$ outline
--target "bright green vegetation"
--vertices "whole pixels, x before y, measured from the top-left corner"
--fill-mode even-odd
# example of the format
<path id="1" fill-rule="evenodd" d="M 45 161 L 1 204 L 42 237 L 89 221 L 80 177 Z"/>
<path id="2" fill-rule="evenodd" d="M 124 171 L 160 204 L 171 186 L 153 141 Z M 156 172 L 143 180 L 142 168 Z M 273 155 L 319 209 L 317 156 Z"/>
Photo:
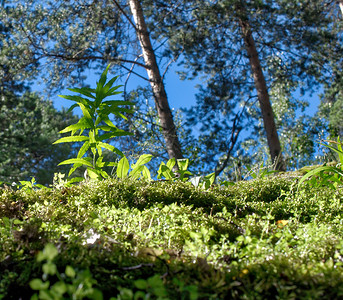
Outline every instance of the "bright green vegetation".
<path id="1" fill-rule="evenodd" d="M 311 299 L 322 298 L 332 299 L 343 296 L 343 231 L 342 146 L 339 138 L 326 146 L 338 154 L 340 163 L 334 166 L 320 166 L 306 173 L 303 177 L 297 172 L 269 176 L 274 172 L 268 170 L 250 171 L 253 180 L 234 183 L 226 181 L 214 186 L 215 175 L 190 177 L 188 159 L 179 160 L 171 159 L 166 163 L 161 163 L 154 181 L 146 164 L 152 159 L 152 155 L 144 154 L 131 164 L 121 151 L 106 142 L 108 138 L 129 134 L 117 128 L 108 116 L 131 111 L 118 106 L 131 104 L 117 100 L 102 101 L 107 97 L 118 94 L 114 78 L 107 83 L 107 68 L 94 89 L 70 89 L 88 97 L 64 96 L 78 104 L 84 115 L 79 122 L 64 129 L 62 133 L 71 132 L 70 136 L 61 138 L 57 142 L 84 142 L 76 157 L 60 163 L 73 165 L 68 175 L 79 167 L 86 166 L 87 173 L 78 185 L 72 185 L 76 178 L 64 180 L 64 174 L 56 174 L 53 186 L 49 188 L 31 181 L 22 181 L 14 189 L 4 186 L 0 191 L 0 299 L 225 299 Z M 102 148 L 122 156 L 118 162 L 104 162 Z M 112 166 L 111 176 L 104 170 Z"/>
<path id="2" fill-rule="evenodd" d="M 33 294 L 42 299 L 102 299 L 197 299 L 336 299 L 343 296 L 343 189 L 338 186 L 334 191 L 329 187 L 304 185 L 298 186 L 299 176 L 295 173 L 240 182 L 228 187 L 214 185 L 211 189 L 196 188 L 190 182 L 174 181 L 149 181 L 131 178 L 84 182 L 79 185 L 67 187 L 57 182 L 53 189 L 1 189 L 0 216 L 0 298 L 7 299 L 29 298 Z"/>

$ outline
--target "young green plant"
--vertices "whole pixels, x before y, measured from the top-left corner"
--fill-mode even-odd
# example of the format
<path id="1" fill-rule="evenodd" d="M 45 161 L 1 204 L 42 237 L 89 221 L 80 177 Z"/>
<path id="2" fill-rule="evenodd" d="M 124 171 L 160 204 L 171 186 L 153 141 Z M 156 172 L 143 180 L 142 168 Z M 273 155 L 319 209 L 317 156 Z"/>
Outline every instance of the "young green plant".
<path id="1" fill-rule="evenodd" d="M 325 165 L 314 169 L 303 176 L 299 182 L 298 187 L 307 179 L 311 177 L 315 180 L 311 180 L 312 184 L 319 186 L 323 186 L 324 185 L 328 186 L 333 189 L 337 189 L 338 186 L 343 184 L 343 147 L 342 149 L 343 144 L 338 136 L 337 141 L 327 140 L 329 145 L 321 143 L 320 144 L 332 150 L 337 153 L 340 162 L 335 166 L 331 166 Z M 333 143 L 337 145 L 337 148 L 332 147 Z"/>
<path id="2" fill-rule="evenodd" d="M 138 179 L 142 177 L 150 181 L 151 179 L 151 175 L 149 169 L 144 165 L 147 163 L 151 160 L 152 156 L 152 155 L 148 154 L 144 154 L 139 157 L 139 158 L 136 163 L 132 164 L 131 166 L 131 170 L 129 173 L 130 167 L 130 166 L 129 162 L 125 156 L 118 162 L 117 169 L 117 177 L 121 179 L 128 177 L 135 179 Z"/>
<path id="3" fill-rule="evenodd" d="M 85 87 L 69 89 L 71 91 L 82 95 L 60 95 L 60 97 L 77 102 L 70 107 L 71 110 L 78 106 L 82 110 L 83 116 L 78 122 L 63 129 L 60 133 L 71 133 L 70 136 L 60 138 L 53 144 L 69 142 L 83 142 L 83 144 L 78 152 L 77 157 L 63 161 L 59 165 L 69 164 L 73 165 L 69 172 L 68 177 L 70 177 L 75 170 L 80 167 L 85 166 L 87 174 L 90 178 L 98 179 L 110 177 L 103 168 L 116 166 L 116 162 L 104 162 L 103 149 L 106 149 L 120 156 L 124 156 L 122 152 L 112 145 L 106 142 L 110 139 L 133 134 L 117 128 L 109 118 L 111 114 L 121 118 L 126 119 L 123 113 L 132 113 L 132 110 L 125 107 L 133 105 L 130 101 L 110 100 L 104 99 L 122 93 L 116 90 L 122 86 L 112 86 L 118 77 L 113 78 L 107 82 L 107 75 L 110 65 L 108 65 L 106 69 L 102 74 L 99 81 L 95 89 Z M 84 178 L 77 178 L 73 181 L 80 181 Z M 90 150 L 91 155 L 87 156 Z"/>

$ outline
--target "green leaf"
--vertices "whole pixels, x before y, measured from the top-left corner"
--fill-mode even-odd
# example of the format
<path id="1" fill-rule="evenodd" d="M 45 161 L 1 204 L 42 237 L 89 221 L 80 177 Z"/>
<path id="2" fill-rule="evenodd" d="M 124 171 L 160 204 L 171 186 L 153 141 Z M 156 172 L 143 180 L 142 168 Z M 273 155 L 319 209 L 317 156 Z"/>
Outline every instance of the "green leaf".
<path id="1" fill-rule="evenodd" d="M 320 144 L 332 150 L 338 154 L 339 156 L 340 163 L 342 164 L 342 169 L 343 167 L 343 151 L 342 144 L 339 137 L 337 137 L 337 142 L 333 141 L 327 140 L 327 142 L 333 144 L 337 144 L 337 148 L 335 148 L 329 145 L 321 143 Z"/>
<path id="2" fill-rule="evenodd" d="M 112 131 L 117 130 L 117 127 L 115 127 L 104 125 L 100 125 L 102 126 L 98 126 L 97 129 L 105 131 Z"/>
<path id="3" fill-rule="evenodd" d="M 88 160 L 80 158 L 74 158 L 72 159 L 68 159 L 58 164 L 61 165 L 72 164 L 76 164 L 85 165 L 91 167 L 93 166 Z"/>
<path id="4" fill-rule="evenodd" d="M 109 70 L 110 65 L 109 63 L 105 70 L 101 75 L 100 79 L 97 85 L 97 90 L 100 86 L 100 88 L 103 88 L 104 84 L 106 83 L 108 70 Z"/>
<path id="5" fill-rule="evenodd" d="M 101 141 L 116 137 L 122 136 L 133 135 L 133 133 L 127 132 L 123 130 L 119 130 L 119 128 L 117 131 L 113 131 L 108 133 L 106 133 L 97 137 L 97 141 Z"/>
<path id="6" fill-rule="evenodd" d="M 79 96 L 73 95 L 58 95 L 59 97 L 69 100 L 77 102 L 78 105 L 81 104 L 89 106 L 92 106 L 92 102 L 87 99 L 84 98 Z"/>
<path id="7" fill-rule="evenodd" d="M 205 176 L 204 178 L 205 182 L 204 183 L 204 187 L 205 189 L 209 189 L 211 187 L 215 180 L 215 173 L 211 173 L 211 174 Z"/>
<path id="8" fill-rule="evenodd" d="M 98 143 L 99 146 L 108 150 L 112 152 L 114 152 L 115 147 L 107 143 L 99 142 Z"/>
<path id="9" fill-rule="evenodd" d="M 69 88 L 68 90 L 72 91 L 73 92 L 81 94 L 93 99 L 95 99 L 95 96 L 91 93 L 95 93 L 95 90 L 90 88 L 84 87 L 82 88 Z"/>
<path id="10" fill-rule="evenodd" d="M 119 87 L 114 87 L 107 92 L 106 95 L 107 97 L 117 95 L 123 93 L 122 91 L 116 91 L 117 88 L 122 87 L 122 85 L 117 86 Z"/>
<path id="11" fill-rule="evenodd" d="M 169 159 L 166 165 L 170 170 L 172 170 L 176 163 L 176 162 L 175 158 L 171 158 L 173 159 Z"/>
<path id="12" fill-rule="evenodd" d="M 136 167 L 131 171 L 129 176 L 134 179 L 138 179 L 139 178 L 144 166 L 142 165 Z"/>
<path id="13" fill-rule="evenodd" d="M 39 300 L 37 292 L 36 294 L 33 294 L 30 299 L 31 300 Z"/>
<path id="14" fill-rule="evenodd" d="M 118 163 L 114 162 L 104 162 L 104 167 L 113 167 L 118 165 Z"/>
<path id="15" fill-rule="evenodd" d="M 114 147 L 113 152 L 122 157 L 124 156 L 123 152 L 116 148 L 115 149 Z"/>
<path id="16" fill-rule="evenodd" d="M 150 181 L 151 181 L 151 175 L 149 169 L 145 166 L 143 166 L 142 174 L 144 178 Z"/>
<path id="17" fill-rule="evenodd" d="M 248 166 L 246 166 L 247 170 L 249 171 L 249 175 L 254 179 L 258 178 L 257 177 L 257 174 L 254 172 L 252 172 L 252 168 L 251 168 Z"/>
<path id="18" fill-rule="evenodd" d="M 44 273 L 47 274 L 51 275 L 55 275 L 57 270 L 56 265 L 50 261 L 46 262 L 48 263 L 43 264 L 42 268 Z"/>
<path id="19" fill-rule="evenodd" d="M 68 177 L 70 177 L 76 169 L 82 166 L 84 164 L 74 164 L 72 168 L 70 170 L 68 174 Z"/>
<path id="20" fill-rule="evenodd" d="M 150 154 L 144 154 L 140 156 L 136 163 L 132 165 L 132 169 L 136 169 L 135 168 L 145 164 L 149 162 L 152 158 L 153 156 Z"/>
<path id="21" fill-rule="evenodd" d="M 50 284 L 49 281 L 44 282 L 40 279 L 37 278 L 32 280 L 29 283 L 29 284 L 31 288 L 31 289 L 36 290 L 43 290 L 48 289 Z"/>
<path id="22" fill-rule="evenodd" d="M 100 155 L 96 161 L 95 165 L 97 170 L 98 169 L 99 169 L 103 167 L 104 163 L 102 162 L 103 158 L 104 157 Z"/>
<path id="23" fill-rule="evenodd" d="M 83 113 L 83 117 L 91 127 L 91 128 L 95 128 L 94 127 L 93 119 L 91 115 L 91 110 L 86 107 L 86 106 L 81 103 L 79 103 L 79 105 Z"/>
<path id="24" fill-rule="evenodd" d="M 67 111 L 68 113 L 73 111 L 74 107 L 75 108 L 80 106 L 76 103 L 72 105 Z"/>
<path id="25" fill-rule="evenodd" d="M 144 290 L 148 288 L 148 284 L 146 280 L 142 279 L 139 279 L 134 282 L 135 287 L 139 289 Z"/>
<path id="26" fill-rule="evenodd" d="M 79 151 L 77 155 L 77 158 L 82 158 L 83 156 L 88 150 L 90 146 L 90 145 L 89 141 L 86 141 L 82 146 Z"/>
<path id="27" fill-rule="evenodd" d="M 75 177 L 69 180 L 68 181 L 69 184 L 82 182 L 84 179 L 83 177 Z"/>
<path id="28" fill-rule="evenodd" d="M 117 80 L 119 76 L 116 76 L 114 77 L 110 80 L 108 82 L 104 87 L 105 96 L 110 96 L 111 94 L 112 89 L 113 91 L 117 89 L 122 86 L 123 85 L 121 85 L 111 88 L 116 80 Z"/>
<path id="29" fill-rule="evenodd" d="M 298 188 L 306 179 L 322 172 L 329 172 L 338 174 L 343 180 L 343 171 L 338 168 L 333 167 L 329 166 L 322 166 L 310 171 L 301 178 L 298 184 Z M 325 176 L 323 179 L 329 175 L 322 174 L 321 177 Z"/>
<path id="30" fill-rule="evenodd" d="M 128 120 L 127 117 L 122 114 L 117 112 L 113 112 L 115 116 L 118 116 L 116 117 L 121 118 L 127 121 Z"/>
<path id="31" fill-rule="evenodd" d="M 46 260 L 51 261 L 58 255 L 58 251 L 56 247 L 53 244 L 49 243 L 47 244 L 46 244 L 43 250 L 44 251 L 39 252 L 37 256 L 37 260 L 38 262 L 42 261 L 46 259 Z"/>
<path id="32" fill-rule="evenodd" d="M 130 101 L 114 100 L 106 100 L 108 101 L 103 101 L 103 104 L 106 104 L 108 106 L 117 106 L 121 105 L 130 106 L 134 105 L 134 103 Z"/>
<path id="33" fill-rule="evenodd" d="M 67 265 L 65 270 L 65 274 L 69 277 L 71 278 L 75 278 L 76 274 L 76 273 L 72 267 L 68 265 Z"/>
<path id="34" fill-rule="evenodd" d="M 51 294 L 53 293 L 49 290 L 40 290 L 39 293 L 39 299 L 42 300 L 55 300 L 54 295 Z"/>
<path id="35" fill-rule="evenodd" d="M 52 293 L 55 297 L 55 300 L 58 297 L 62 298 L 63 294 L 67 292 L 67 288 L 66 284 L 62 281 L 59 281 L 50 287 Z"/>
<path id="36" fill-rule="evenodd" d="M 85 119 L 81 118 L 78 123 L 71 125 L 60 131 L 60 133 L 66 133 L 71 131 L 82 130 L 90 128 L 92 128 L 93 127 L 89 126 L 89 122 Z"/>
<path id="37" fill-rule="evenodd" d="M 183 171 L 187 170 L 189 163 L 189 159 L 178 159 L 177 161 L 179 169 L 182 171 Z"/>
<path id="38" fill-rule="evenodd" d="M 108 116 L 104 116 L 103 119 L 104 122 L 109 126 L 113 128 L 113 130 L 118 130 L 118 129 L 109 118 Z"/>
<path id="39" fill-rule="evenodd" d="M 160 287 L 164 287 L 164 286 L 163 282 L 159 275 L 155 275 L 153 276 L 148 278 L 147 280 L 149 285 L 154 288 Z M 164 295 L 159 295 L 162 296 Z"/>
<path id="40" fill-rule="evenodd" d="M 101 177 L 99 172 L 97 172 L 99 171 L 92 168 L 87 168 L 87 172 L 88 176 L 92 179 L 102 179 L 99 177 Z"/>
<path id="41" fill-rule="evenodd" d="M 106 84 L 108 70 L 110 66 L 110 64 L 109 64 L 106 69 L 101 75 L 99 82 L 97 82 L 96 93 L 95 107 L 99 107 L 99 106 L 101 102 L 105 96 L 105 87 L 104 89 L 105 82 Z"/>
<path id="42" fill-rule="evenodd" d="M 162 164 L 164 165 L 161 164 L 160 169 L 161 167 L 161 174 L 165 179 L 170 180 L 174 178 L 175 176 L 175 175 L 171 169 L 166 165 Z"/>
<path id="43" fill-rule="evenodd" d="M 99 169 L 99 174 L 105 179 L 110 177 L 107 172 L 101 169 L 100 171 Z"/>
<path id="44" fill-rule="evenodd" d="M 89 133 L 89 140 L 91 147 L 94 147 L 94 144 L 96 144 L 96 137 L 95 132 L 94 130 L 90 130 Z"/>
<path id="45" fill-rule="evenodd" d="M 121 179 L 126 178 L 130 167 L 129 163 L 126 157 L 124 156 L 118 163 L 116 173 L 117 171 L 117 177 Z"/>
<path id="46" fill-rule="evenodd" d="M 83 136 L 67 136 L 69 137 L 65 137 L 61 138 L 53 143 L 54 144 L 70 142 L 75 142 L 88 141 L 89 139 L 89 137 Z"/>

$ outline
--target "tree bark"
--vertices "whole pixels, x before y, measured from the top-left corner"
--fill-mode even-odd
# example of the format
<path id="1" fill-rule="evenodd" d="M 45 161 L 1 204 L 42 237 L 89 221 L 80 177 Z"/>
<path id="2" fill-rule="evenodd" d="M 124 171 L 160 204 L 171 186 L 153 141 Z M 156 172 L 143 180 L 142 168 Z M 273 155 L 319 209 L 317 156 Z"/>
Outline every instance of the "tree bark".
<path id="1" fill-rule="evenodd" d="M 264 126 L 267 135 L 267 139 L 270 155 L 273 163 L 275 163 L 275 170 L 285 171 L 285 166 L 282 155 L 281 151 L 281 147 L 275 123 L 274 114 L 272 108 L 266 83 L 264 75 L 261 66 L 259 58 L 254 39 L 253 38 L 251 29 L 248 22 L 244 21 L 240 18 L 239 20 L 242 31 L 243 36 L 245 45 L 248 55 L 251 67 L 255 85 L 262 114 Z"/>
<path id="2" fill-rule="evenodd" d="M 145 21 L 142 7 L 139 0 L 128 0 L 136 27 L 136 31 L 142 50 L 143 57 L 147 68 L 147 71 L 154 97 L 156 107 L 160 121 L 161 126 L 166 145 L 169 158 L 181 159 L 183 157 L 172 114 L 168 101 L 164 85 L 157 63 L 155 54 L 151 43 L 150 38 Z"/>

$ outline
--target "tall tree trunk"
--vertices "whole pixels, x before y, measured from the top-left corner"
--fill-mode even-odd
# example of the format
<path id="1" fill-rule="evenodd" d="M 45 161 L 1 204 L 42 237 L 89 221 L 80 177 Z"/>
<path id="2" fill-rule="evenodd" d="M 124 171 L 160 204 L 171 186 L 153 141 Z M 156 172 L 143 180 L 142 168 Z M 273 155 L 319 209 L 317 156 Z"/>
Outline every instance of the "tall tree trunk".
<path id="1" fill-rule="evenodd" d="M 339 6 L 341 10 L 341 11 L 343 17 L 343 0 L 339 0 Z"/>
<path id="2" fill-rule="evenodd" d="M 283 160 L 281 151 L 281 147 L 276 128 L 274 116 L 264 75 L 261 66 L 259 58 L 254 39 L 253 38 L 251 29 L 248 22 L 240 18 L 239 20 L 242 31 L 243 36 L 251 67 L 255 85 L 262 114 L 264 125 L 265 130 L 267 135 L 267 139 L 269 150 L 271 157 L 273 163 L 275 163 L 275 170 L 285 171 L 285 165 Z"/>
<path id="3" fill-rule="evenodd" d="M 139 0 L 129 0 L 130 9 L 133 16 L 136 27 L 137 34 L 142 50 L 144 60 L 147 67 L 147 71 L 152 89 L 159 118 L 169 157 L 179 159 L 183 158 L 180 143 L 177 136 L 176 128 L 174 123 L 172 113 L 168 101 L 164 85 L 157 63 L 154 51 L 151 44 L 150 38 L 145 21 L 142 8 Z"/>

